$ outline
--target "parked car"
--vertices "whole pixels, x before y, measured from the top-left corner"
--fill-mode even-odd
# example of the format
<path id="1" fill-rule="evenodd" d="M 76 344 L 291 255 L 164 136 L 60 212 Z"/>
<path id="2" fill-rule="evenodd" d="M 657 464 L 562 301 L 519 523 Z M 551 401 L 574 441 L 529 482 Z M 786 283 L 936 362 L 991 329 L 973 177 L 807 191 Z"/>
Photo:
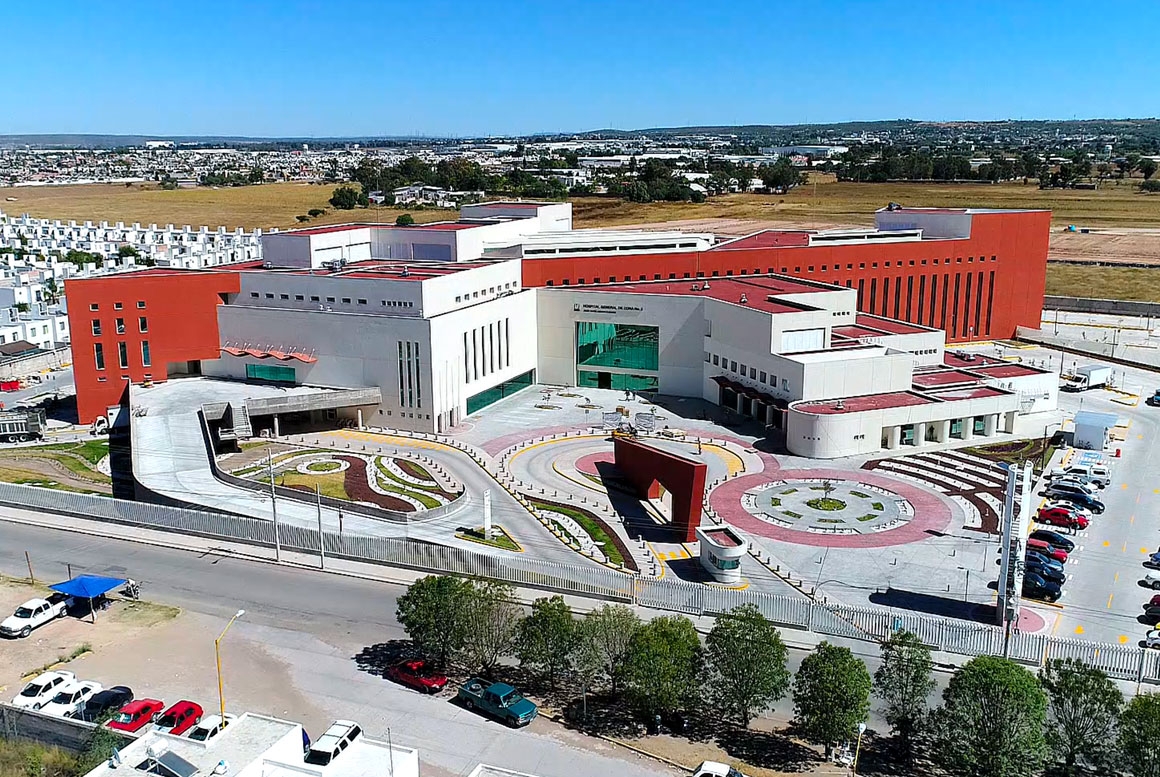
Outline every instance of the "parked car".
<path id="1" fill-rule="evenodd" d="M 1043 540 L 1033 539 L 1029 539 L 1026 544 L 1028 550 L 1037 552 L 1044 556 L 1053 559 L 1062 563 L 1066 563 L 1069 553 L 1053 546 Z"/>
<path id="2" fill-rule="evenodd" d="M 1146 405 L 1147 404 L 1154 406 L 1160 406 L 1160 389 L 1155 389 L 1153 395 L 1146 401 Z"/>
<path id="3" fill-rule="evenodd" d="M 1071 553 L 1074 549 L 1075 543 L 1066 537 L 1056 532 L 1045 529 L 1040 529 L 1032 532 L 1029 536 L 1030 539 L 1039 540 L 1046 543 L 1067 553 Z"/>
<path id="4" fill-rule="evenodd" d="M 122 707 L 109 722 L 108 726 L 116 730 L 128 732 L 135 732 L 139 731 L 152 722 L 155 716 L 159 715 L 164 708 L 163 702 L 159 700 L 146 698 L 132 701 Z"/>
<path id="5" fill-rule="evenodd" d="M 1058 572 L 1062 573 L 1064 569 L 1063 563 L 1055 559 L 1049 557 L 1037 551 L 1029 549 L 1026 553 L 1025 558 L 1025 564 L 1037 563 L 1050 568 Z"/>
<path id="6" fill-rule="evenodd" d="M 1160 567 L 1160 550 L 1157 551 L 1150 554 L 1149 559 L 1145 563 L 1148 565 L 1153 566 Z"/>
<path id="7" fill-rule="evenodd" d="M 720 762 L 708 761 L 704 761 L 693 772 L 692 777 L 745 777 L 742 773 L 733 767 Z"/>
<path id="8" fill-rule="evenodd" d="M 1091 464 L 1075 463 L 1061 469 L 1054 470 L 1048 473 L 1048 477 L 1053 477 L 1057 475 L 1076 478 L 1094 483 L 1100 487 L 1105 487 L 1110 484 L 1110 470 L 1105 464 L 1097 463 Z"/>
<path id="9" fill-rule="evenodd" d="M 37 628 L 58 618 L 66 616 L 73 603 L 72 598 L 62 594 L 55 593 L 46 599 L 38 598 L 28 600 L 18 607 L 12 615 L 0 622 L 0 635 L 26 638 Z"/>
<path id="10" fill-rule="evenodd" d="M 206 741 L 211 739 L 223 730 L 237 718 L 232 713 L 226 713 L 224 720 L 220 715 L 210 715 L 205 717 L 195 726 L 189 731 L 188 738 L 197 741 Z"/>
<path id="11" fill-rule="evenodd" d="M 1068 474 L 1058 476 L 1049 478 L 1049 487 L 1069 487 L 1077 489 L 1091 496 L 1097 495 L 1099 487 L 1093 482 L 1088 481 L 1085 476 L 1075 476 Z"/>
<path id="12" fill-rule="evenodd" d="M 92 695 L 102 690 L 101 684 L 93 681 L 75 681 L 60 688 L 54 696 L 46 703 L 39 707 L 39 711 L 45 714 L 60 717 L 67 717 L 79 711 Z"/>
<path id="13" fill-rule="evenodd" d="M 1145 608 L 1152 607 L 1160 607 L 1160 594 L 1156 594 L 1158 595 L 1154 595 L 1150 601 L 1144 605 Z"/>
<path id="14" fill-rule="evenodd" d="M 1066 582 L 1067 576 L 1061 569 L 1051 565 L 1047 560 L 1042 557 L 1029 557 L 1026 562 L 1025 567 L 1026 572 L 1035 574 L 1042 578 L 1049 583 L 1053 583 L 1061 587 Z"/>
<path id="15" fill-rule="evenodd" d="M 27 709 L 37 709 L 48 701 L 63 687 L 76 681 L 75 674 L 65 671 L 49 671 L 39 675 L 27 683 L 12 701 L 11 704 L 15 707 Z"/>
<path id="16" fill-rule="evenodd" d="M 168 733 L 179 737 L 199 722 L 203 715 L 203 708 L 196 703 L 186 700 L 182 700 L 172 705 L 155 720 L 156 730 L 162 733 Z"/>
<path id="17" fill-rule="evenodd" d="M 1145 584 L 1154 590 L 1160 590 L 1160 571 L 1148 571 L 1145 575 L 1144 580 Z"/>
<path id="18" fill-rule="evenodd" d="M 1082 509 L 1090 511 L 1097 515 L 1102 514 L 1106 506 L 1097 498 L 1079 489 L 1075 489 L 1068 485 L 1049 486 L 1045 493 L 1050 498 L 1061 499 L 1072 503 Z"/>
<path id="19" fill-rule="evenodd" d="M 318 740 L 310 745 L 305 754 L 304 759 L 305 763 L 317 766 L 325 766 L 329 764 L 336 758 L 354 741 L 362 734 L 361 728 L 357 723 L 347 720 L 339 720 L 334 722 Z"/>
<path id="20" fill-rule="evenodd" d="M 1160 648 L 1160 629 L 1151 629 L 1146 633 L 1145 640 L 1145 648 Z"/>
<path id="21" fill-rule="evenodd" d="M 425 693 L 437 693 L 445 687 L 448 681 L 447 677 L 430 669 L 426 662 L 422 660 L 408 660 L 393 665 L 386 670 L 385 677 Z"/>
<path id="22" fill-rule="evenodd" d="M 1088 528 L 1089 520 L 1085 517 L 1065 510 L 1061 508 L 1045 508 L 1037 515 L 1037 521 L 1044 524 L 1076 530 L 1082 530 Z"/>
<path id="23" fill-rule="evenodd" d="M 1049 500 L 1039 509 L 1046 509 L 1059 508 L 1070 512 L 1076 515 L 1086 517 L 1090 522 L 1093 518 L 1093 514 L 1083 509 L 1074 502 L 1066 500 Z"/>
<path id="24" fill-rule="evenodd" d="M 133 700 L 134 696 L 133 691 L 126 686 L 116 686 L 102 690 L 90 697 L 74 717 L 87 722 L 102 722 L 105 717 Z"/>
<path id="25" fill-rule="evenodd" d="M 1160 606 L 1148 606 L 1142 616 L 1142 620 L 1147 623 L 1156 624 L 1160 621 Z"/>
<path id="26" fill-rule="evenodd" d="M 1024 597 L 1043 600 L 1049 602 L 1055 602 L 1062 594 L 1061 587 L 1057 584 L 1049 582 L 1035 573 L 1026 573 L 1023 578 L 1022 593 Z"/>
<path id="27" fill-rule="evenodd" d="M 478 678 L 472 678 L 459 688 L 457 697 L 468 710 L 478 709 L 489 716 L 514 727 L 528 724 L 539 714 L 536 705 L 525 698 L 513 687 L 504 683 L 490 683 Z"/>

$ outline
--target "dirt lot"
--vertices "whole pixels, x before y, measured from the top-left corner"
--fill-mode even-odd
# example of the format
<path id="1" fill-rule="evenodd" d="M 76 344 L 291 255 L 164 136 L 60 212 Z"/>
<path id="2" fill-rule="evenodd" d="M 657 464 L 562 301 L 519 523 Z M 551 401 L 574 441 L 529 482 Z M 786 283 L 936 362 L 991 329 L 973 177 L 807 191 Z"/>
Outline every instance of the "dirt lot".
<path id="1" fill-rule="evenodd" d="M 1151 264 L 1160 265 L 1160 229 L 1152 228 L 1095 229 L 1087 234 L 1076 232 L 1066 232 L 1058 229 L 1052 232 L 1049 254 L 1050 260 L 1085 261 L 1107 263 Z M 1160 210 L 1160 201 L 1156 205 Z"/>
<path id="2" fill-rule="evenodd" d="M 0 646 L 0 696 L 11 697 L 21 685 L 23 675 L 34 672 L 88 644 L 92 650 L 58 667 L 75 673 L 78 678 L 98 681 L 107 686 L 122 684 L 131 686 L 138 698 L 156 698 L 169 703 L 188 698 L 201 704 L 210 715 L 218 706 L 214 640 L 225 624 L 208 616 L 178 612 L 175 608 L 145 603 L 115 602 L 109 610 L 97 612 L 97 622 L 69 617 L 41 627 L 28 638 L 4 640 Z M 231 711 L 251 710 L 295 719 L 319 729 L 329 720 L 292 688 L 285 665 L 267 655 L 261 644 L 246 639 L 236 628 L 223 643 L 223 660 L 226 671 L 226 698 Z M 26 599 L 43 595 L 44 588 L 10 580 L 0 583 L 0 612 L 9 613 Z"/>

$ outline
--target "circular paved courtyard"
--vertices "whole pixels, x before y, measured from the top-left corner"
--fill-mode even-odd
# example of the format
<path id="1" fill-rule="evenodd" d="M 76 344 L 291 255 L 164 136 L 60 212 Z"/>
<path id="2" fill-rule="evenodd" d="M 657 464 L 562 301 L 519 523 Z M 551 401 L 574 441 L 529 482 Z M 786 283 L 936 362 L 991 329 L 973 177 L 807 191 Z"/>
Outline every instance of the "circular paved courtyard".
<path id="1" fill-rule="evenodd" d="M 818 534 L 859 535 L 876 533 L 896 528 L 913 517 L 914 511 L 910 502 L 896 493 L 876 485 L 846 480 L 801 479 L 769 482 L 746 491 L 742 498 L 742 506 L 757 519 L 779 527 Z"/>

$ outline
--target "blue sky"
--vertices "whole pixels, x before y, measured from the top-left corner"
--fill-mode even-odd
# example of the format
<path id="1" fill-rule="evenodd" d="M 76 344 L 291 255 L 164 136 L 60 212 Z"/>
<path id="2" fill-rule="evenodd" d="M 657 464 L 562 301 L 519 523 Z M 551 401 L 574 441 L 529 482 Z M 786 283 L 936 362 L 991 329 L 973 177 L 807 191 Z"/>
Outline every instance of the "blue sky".
<path id="1" fill-rule="evenodd" d="M 1155 116 L 1160 105 L 1160 61 L 1145 30 L 1155 21 L 1155 0 L 1133 2 L 1054 0 L 912 0 L 908 2 L 856 0 L 688 2 L 684 0 L 421 2 L 266 0 L 48 0 L 5 3 L 1 133 L 67 132 L 276 136 L 470 135 L 706 124 L 774 124 L 908 118 L 935 120 Z"/>

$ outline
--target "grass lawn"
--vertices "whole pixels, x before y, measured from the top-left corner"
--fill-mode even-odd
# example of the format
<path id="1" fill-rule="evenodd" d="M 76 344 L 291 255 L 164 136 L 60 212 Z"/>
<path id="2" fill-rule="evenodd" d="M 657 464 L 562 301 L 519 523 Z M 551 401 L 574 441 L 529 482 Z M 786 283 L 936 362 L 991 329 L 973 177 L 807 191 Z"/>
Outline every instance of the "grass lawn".
<path id="1" fill-rule="evenodd" d="M 1050 262 L 1047 267 L 1046 291 L 1047 295 L 1156 302 L 1160 302 L 1160 269 L 1069 264 Z M 1156 201 L 1157 209 L 1160 212 L 1160 201 Z"/>
<path id="2" fill-rule="evenodd" d="M 502 549 L 517 552 L 522 552 L 522 548 L 502 527 L 493 524 L 492 530 L 493 536 L 488 539 L 484 538 L 482 527 L 478 528 L 466 528 L 462 527 L 456 532 L 456 536 L 481 544 L 489 545 Z"/>
<path id="3" fill-rule="evenodd" d="M 430 495 L 424 492 L 428 490 L 438 490 L 438 487 L 431 488 L 410 483 L 399 478 L 387 468 L 381 457 L 375 457 L 375 464 L 381 476 L 380 485 L 387 490 L 406 495 L 419 501 L 426 509 L 438 508 L 442 503 Z M 384 478 L 389 482 L 383 482 Z"/>
<path id="4" fill-rule="evenodd" d="M 616 544 L 605 530 L 601 524 L 585 511 L 548 502 L 532 499 L 531 501 L 534 506 L 540 509 L 557 512 L 573 519 L 586 531 L 593 541 L 601 545 L 601 549 L 611 564 L 624 565 L 624 558 Z"/>
<path id="5" fill-rule="evenodd" d="M 826 183 L 799 187 L 784 195 L 737 194 L 715 197 L 704 203 L 630 203 L 603 197 L 588 197 L 573 199 L 575 227 L 579 228 L 689 219 L 719 218 L 782 221 L 813 221 L 838 224 L 869 225 L 874 222 L 874 211 L 893 201 L 908 205 L 954 207 L 1029 208 L 1051 209 L 1055 225 L 1080 224 L 1087 226 L 1160 226 L 1160 208 L 1157 198 L 1138 193 L 1138 180 L 1117 185 L 1113 180 L 1099 190 L 1039 190 L 1036 184 L 1009 183 L 996 185 L 911 183 Z"/>
<path id="6" fill-rule="evenodd" d="M 350 500 L 344 486 L 345 472 L 310 475 L 305 475 L 294 471 L 281 473 L 275 476 L 278 485 L 291 488 L 299 488 L 313 493 L 317 485 L 322 495 L 343 500 Z M 263 480 L 268 483 L 268 479 Z"/>
<path id="7" fill-rule="evenodd" d="M 964 452 L 979 456 L 994 461 L 1018 464 L 1027 460 L 1035 462 L 1038 467 L 1044 466 L 1058 447 L 1051 444 L 1052 437 L 1047 437 L 1046 446 L 1043 438 L 1039 437 L 1031 439 L 1000 443 L 990 445 L 965 448 Z"/>
<path id="8" fill-rule="evenodd" d="M 95 466 L 99 461 L 108 455 L 109 451 L 108 440 L 92 440 L 79 443 L 61 443 L 38 446 L 25 450 L 50 451 L 61 451 L 80 456 Z"/>
<path id="9" fill-rule="evenodd" d="M 3 211 L 15 214 L 27 213 L 35 217 L 81 221 L 85 220 L 166 225 L 217 226 L 253 228 L 288 228 L 350 222 L 393 223 L 401 213 L 410 213 L 417 223 L 457 219 L 457 211 L 435 210 L 405 210 L 388 207 L 361 208 L 347 211 L 336 211 L 327 202 L 338 184 L 280 183 L 255 186 L 214 188 L 206 187 L 166 191 L 153 184 L 116 185 L 100 184 L 67 186 L 25 187 L 6 190 L 6 195 L 16 197 L 16 201 L 4 203 Z M 300 225 L 295 217 L 313 208 L 326 209 L 325 214 Z"/>
<path id="10" fill-rule="evenodd" d="M 52 480 L 51 476 L 21 466 L 20 462 L 38 460 L 55 462 L 82 480 L 105 484 L 111 483 L 111 478 L 95 469 L 95 462 L 91 467 L 86 461 L 54 451 L 47 451 L 29 448 L 6 450 L 0 457 L 0 471 L 9 474 L 0 474 L 0 479 L 9 482 L 23 482 L 18 478 L 46 481 Z M 77 490 L 61 485 L 48 486 L 63 490 Z"/>

